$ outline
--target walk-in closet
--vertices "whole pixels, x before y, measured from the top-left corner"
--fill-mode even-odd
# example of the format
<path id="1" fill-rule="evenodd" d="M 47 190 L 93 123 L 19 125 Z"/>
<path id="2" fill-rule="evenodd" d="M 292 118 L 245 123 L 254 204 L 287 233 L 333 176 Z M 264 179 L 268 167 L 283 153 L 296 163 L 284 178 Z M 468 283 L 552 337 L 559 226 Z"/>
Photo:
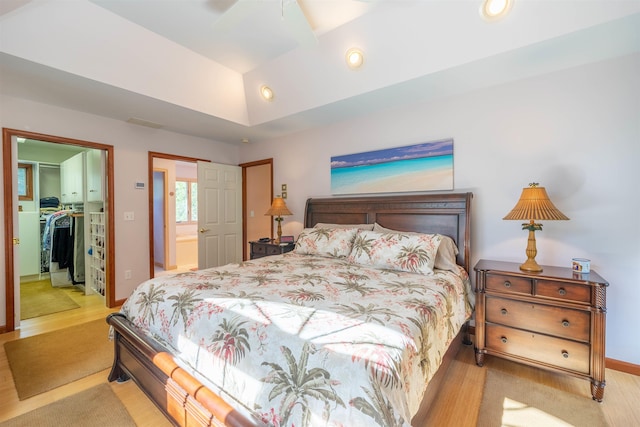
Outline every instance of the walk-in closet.
<path id="1" fill-rule="evenodd" d="M 94 295 L 105 296 L 105 263 L 106 249 L 105 228 L 107 219 L 105 215 L 105 151 L 97 149 L 29 140 L 18 140 L 18 202 L 20 250 L 19 261 L 21 305 L 21 319 L 35 317 L 66 308 L 62 295 L 56 295 L 56 290 L 74 291 L 78 295 Z"/>

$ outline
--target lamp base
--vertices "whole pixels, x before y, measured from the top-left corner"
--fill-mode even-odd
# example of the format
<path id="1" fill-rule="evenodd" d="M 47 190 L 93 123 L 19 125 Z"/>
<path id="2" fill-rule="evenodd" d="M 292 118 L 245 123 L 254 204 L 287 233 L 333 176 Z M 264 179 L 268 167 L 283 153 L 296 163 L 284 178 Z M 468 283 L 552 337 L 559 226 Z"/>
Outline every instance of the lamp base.
<path id="1" fill-rule="evenodd" d="M 523 227 L 528 228 L 529 231 L 528 236 L 528 241 L 526 250 L 527 260 L 520 267 L 521 270 L 531 272 L 541 272 L 544 270 L 539 266 L 535 260 L 537 253 L 535 235 L 535 225 L 532 219 L 530 224 L 523 224 Z"/>
<path id="2" fill-rule="evenodd" d="M 278 223 L 277 232 L 277 239 L 275 239 L 274 243 L 278 245 L 280 244 L 281 236 L 282 234 L 281 223 L 283 219 L 283 218 L 279 216 L 275 219 Z"/>
<path id="3" fill-rule="evenodd" d="M 537 262 L 533 259 L 529 259 L 523 263 L 520 267 L 521 270 L 531 272 L 542 272 L 543 268 L 537 264 Z"/>

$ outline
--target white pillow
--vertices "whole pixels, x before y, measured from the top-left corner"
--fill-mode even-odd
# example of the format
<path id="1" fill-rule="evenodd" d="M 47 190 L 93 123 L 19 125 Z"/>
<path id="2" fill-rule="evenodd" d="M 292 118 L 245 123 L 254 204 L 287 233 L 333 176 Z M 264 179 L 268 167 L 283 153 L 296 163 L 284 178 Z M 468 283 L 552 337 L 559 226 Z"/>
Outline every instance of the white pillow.
<path id="1" fill-rule="evenodd" d="M 440 235 L 442 240 L 438 248 L 434 264 L 434 268 L 444 270 L 448 270 L 456 272 L 458 271 L 457 258 L 459 251 L 455 243 L 452 238 L 448 236 Z M 421 233 L 405 232 L 389 229 L 375 223 L 373 230 L 374 231 L 385 233 L 402 233 L 423 234 Z"/>
<path id="2" fill-rule="evenodd" d="M 338 228 L 331 229 L 327 228 L 306 228 L 299 234 L 294 251 L 295 253 L 302 254 L 316 255 L 328 257 L 346 257 L 350 254 L 352 246 L 357 230 L 356 228 L 348 228 L 350 229 Z"/>
<path id="3" fill-rule="evenodd" d="M 354 241 L 349 258 L 349 262 L 389 269 L 411 272 L 426 275 L 432 275 L 438 247 L 443 237 L 439 235 L 412 233 L 382 233 L 373 231 L 359 230 Z"/>

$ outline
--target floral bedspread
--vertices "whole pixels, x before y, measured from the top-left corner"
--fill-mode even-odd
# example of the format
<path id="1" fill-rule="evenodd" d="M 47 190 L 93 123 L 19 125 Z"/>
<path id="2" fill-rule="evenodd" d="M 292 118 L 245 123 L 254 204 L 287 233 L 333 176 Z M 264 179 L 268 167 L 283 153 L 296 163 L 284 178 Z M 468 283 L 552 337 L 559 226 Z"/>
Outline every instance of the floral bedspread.
<path id="1" fill-rule="evenodd" d="M 467 274 L 461 267 L 459 274 L 438 270 L 431 276 L 367 267 L 337 259 L 290 253 L 220 267 L 153 279 L 139 285 L 122 308 L 122 312 L 138 327 L 151 334 L 173 352 L 178 363 L 248 416 L 271 426 L 410 426 L 411 418 L 417 411 L 427 384 L 437 369 L 449 344 L 472 311 L 471 290 Z"/>

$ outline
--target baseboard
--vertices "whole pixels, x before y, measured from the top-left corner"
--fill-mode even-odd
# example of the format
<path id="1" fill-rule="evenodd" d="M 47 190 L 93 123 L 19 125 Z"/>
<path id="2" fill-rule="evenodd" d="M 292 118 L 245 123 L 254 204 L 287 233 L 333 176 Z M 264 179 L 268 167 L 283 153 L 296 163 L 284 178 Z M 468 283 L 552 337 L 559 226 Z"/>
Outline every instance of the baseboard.
<path id="1" fill-rule="evenodd" d="M 633 364 L 628 362 L 618 360 L 609 358 L 605 358 L 605 364 L 606 368 L 607 368 L 639 376 L 640 376 L 640 365 Z"/>
<path id="2" fill-rule="evenodd" d="M 609 358 L 605 358 L 605 367 L 614 370 L 635 375 L 640 376 L 640 365 L 638 365 L 627 362 Z M 469 334 L 475 336 L 475 326 L 469 325 Z"/>

